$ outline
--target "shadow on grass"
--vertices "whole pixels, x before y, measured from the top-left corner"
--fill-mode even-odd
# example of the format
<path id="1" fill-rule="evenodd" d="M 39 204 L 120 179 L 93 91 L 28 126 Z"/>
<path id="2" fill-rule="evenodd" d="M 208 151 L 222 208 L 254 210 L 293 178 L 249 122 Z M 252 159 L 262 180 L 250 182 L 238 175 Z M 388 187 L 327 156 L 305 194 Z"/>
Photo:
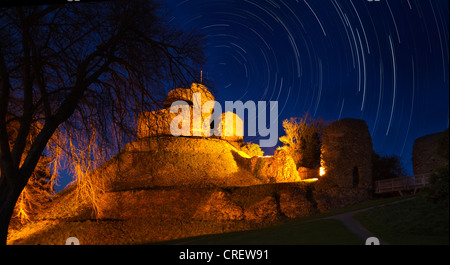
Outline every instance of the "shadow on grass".
<path id="1" fill-rule="evenodd" d="M 233 232 L 221 234 L 203 236 L 176 240 L 165 242 L 162 244 L 203 245 L 363 245 L 362 240 L 352 233 L 340 222 L 336 220 L 329 220 L 322 219 L 311 222 L 298 222 L 300 223 L 291 222 L 268 228 L 247 231 Z"/>

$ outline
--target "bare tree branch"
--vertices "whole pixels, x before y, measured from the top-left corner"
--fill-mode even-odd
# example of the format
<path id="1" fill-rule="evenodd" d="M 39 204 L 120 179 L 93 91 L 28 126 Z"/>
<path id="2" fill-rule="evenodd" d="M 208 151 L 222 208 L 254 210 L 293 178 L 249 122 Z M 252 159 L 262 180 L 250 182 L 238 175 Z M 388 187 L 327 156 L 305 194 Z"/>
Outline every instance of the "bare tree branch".
<path id="1" fill-rule="evenodd" d="M 134 138 L 137 129 L 133 126 L 142 110 L 153 110 L 162 106 L 166 93 L 165 88 L 171 89 L 175 86 L 188 86 L 195 79 L 204 60 L 200 37 L 192 33 L 188 34 L 169 24 L 159 11 L 160 4 L 153 1 L 131 0 L 121 1 L 26 7 L 0 9 L 1 32 L 0 36 L 0 244 L 5 242 L 9 218 L 18 196 L 27 183 L 48 143 L 56 131 L 64 131 L 71 137 L 88 139 L 87 143 L 98 141 L 99 151 L 106 155 L 109 146 L 116 144 L 116 150 L 125 140 Z M 8 134 L 7 126 L 13 121 L 18 121 L 19 127 L 13 140 Z M 91 129 L 102 133 L 91 140 Z"/>
<path id="2" fill-rule="evenodd" d="M 12 182 L 11 176 L 13 176 L 14 171 L 10 149 L 8 132 L 7 131 L 7 125 L 6 121 L 7 117 L 7 109 L 9 102 L 9 97 L 11 85 L 10 86 L 9 78 L 2 50 L 0 50 L 0 79 L 1 77 L 0 88 L 0 162 L 1 176 L 0 180 L 7 178 Z"/>

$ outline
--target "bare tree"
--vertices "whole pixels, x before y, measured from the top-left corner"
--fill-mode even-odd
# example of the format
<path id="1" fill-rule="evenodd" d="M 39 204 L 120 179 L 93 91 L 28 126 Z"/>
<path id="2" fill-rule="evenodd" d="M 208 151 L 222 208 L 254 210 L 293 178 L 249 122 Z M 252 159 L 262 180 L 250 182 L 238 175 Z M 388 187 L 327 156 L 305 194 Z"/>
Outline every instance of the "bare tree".
<path id="1" fill-rule="evenodd" d="M 297 167 L 305 167 L 314 169 L 320 167 L 320 159 L 321 135 L 324 125 L 323 119 L 314 119 L 307 113 L 301 118 L 292 118 L 283 121 L 283 126 L 286 135 L 282 136 L 279 140 L 284 144 L 283 148 L 290 154 L 296 163 Z"/>
<path id="2" fill-rule="evenodd" d="M 124 1 L 8 8 L 0 10 L 0 236 L 0 243 L 6 243 L 9 222 L 15 203 L 27 183 L 48 143 L 58 129 L 74 135 L 89 137 L 91 129 L 95 128 L 102 144 L 112 144 L 114 134 L 133 135 L 135 118 L 142 110 L 153 110 L 161 107 L 165 93 L 164 89 L 187 84 L 194 81 L 204 60 L 200 36 L 182 31 L 169 24 L 161 5 L 153 1 L 130 0 Z M 7 125 L 13 122 L 19 122 L 19 128 L 12 142 L 8 134 Z M 39 128 L 37 135 L 29 143 L 31 128 Z"/>

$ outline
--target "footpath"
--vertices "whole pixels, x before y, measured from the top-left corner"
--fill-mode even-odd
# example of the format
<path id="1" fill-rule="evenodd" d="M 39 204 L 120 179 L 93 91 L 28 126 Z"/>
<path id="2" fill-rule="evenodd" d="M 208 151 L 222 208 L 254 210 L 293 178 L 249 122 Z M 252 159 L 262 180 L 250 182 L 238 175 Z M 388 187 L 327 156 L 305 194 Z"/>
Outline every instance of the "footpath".
<path id="1" fill-rule="evenodd" d="M 359 237 L 364 241 L 371 237 L 375 237 L 379 239 L 381 245 L 390 245 L 390 243 L 383 240 L 383 239 L 372 233 L 364 227 L 356 220 L 353 217 L 355 214 L 366 211 L 370 210 L 377 207 L 381 207 L 398 203 L 413 199 L 415 198 L 408 198 L 406 199 L 397 201 L 379 205 L 354 211 L 336 215 L 323 218 L 324 219 L 333 219 L 341 221 L 346 227 L 346 228 Z"/>

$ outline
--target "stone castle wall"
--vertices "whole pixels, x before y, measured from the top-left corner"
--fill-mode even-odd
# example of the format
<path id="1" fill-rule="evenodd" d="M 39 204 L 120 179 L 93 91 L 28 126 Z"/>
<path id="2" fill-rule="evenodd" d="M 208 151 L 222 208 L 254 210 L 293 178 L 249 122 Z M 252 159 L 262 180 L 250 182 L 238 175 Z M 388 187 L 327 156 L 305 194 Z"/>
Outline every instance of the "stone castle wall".
<path id="1" fill-rule="evenodd" d="M 165 136 L 172 135 L 170 127 L 173 120 L 182 112 L 180 108 L 177 113 L 171 113 L 170 109 L 173 103 L 177 101 L 183 101 L 188 104 L 189 114 L 188 122 L 190 123 L 181 125 L 190 127 L 189 134 L 183 136 L 193 136 L 208 137 L 203 124 L 209 124 L 208 130 L 214 128 L 213 119 L 214 109 L 202 110 L 206 102 L 215 100 L 214 96 L 203 85 L 193 83 L 190 89 L 178 88 L 170 91 L 164 103 L 164 108 L 157 111 L 144 112 L 139 115 L 138 124 L 137 137 L 141 138 L 164 135 Z M 213 132 L 218 138 L 230 141 L 242 141 L 244 128 L 242 119 L 234 113 L 229 112 L 218 114 L 221 122 L 221 126 L 215 126 L 219 129 Z M 194 119 L 194 106 L 202 107 L 199 121 Z M 200 100 L 194 96 L 194 93 L 200 93 Z M 229 115 L 229 121 L 225 118 Z M 221 133 L 217 132 L 221 130 Z"/>
<path id="2" fill-rule="evenodd" d="M 412 157 L 413 171 L 415 175 L 426 174 L 433 173 L 439 168 L 449 164 L 448 155 L 448 131 L 428 135 L 421 137 L 415 140 L 413 147 L 413 153 Z M 447 157 L 445 157 L 445 151 L 446 147 L 446 151 Z M 439 150 L 443 150 L 440 153 Z"/>
<path id="3" fill-rule="evenodd" d="M 371 189 L 373 185 L 372 172 L 372 160 L 373 146 L 371 137 L 365 121 L 356 119 L 342 119 L 331 124 L 324 130 L 322 138 L 322 163 L 325 169 L 326 173 L 322 178 L 324 183 L 325 181 L 330 185 L 334 185 L 341 188 L 356 188 Z"/>

